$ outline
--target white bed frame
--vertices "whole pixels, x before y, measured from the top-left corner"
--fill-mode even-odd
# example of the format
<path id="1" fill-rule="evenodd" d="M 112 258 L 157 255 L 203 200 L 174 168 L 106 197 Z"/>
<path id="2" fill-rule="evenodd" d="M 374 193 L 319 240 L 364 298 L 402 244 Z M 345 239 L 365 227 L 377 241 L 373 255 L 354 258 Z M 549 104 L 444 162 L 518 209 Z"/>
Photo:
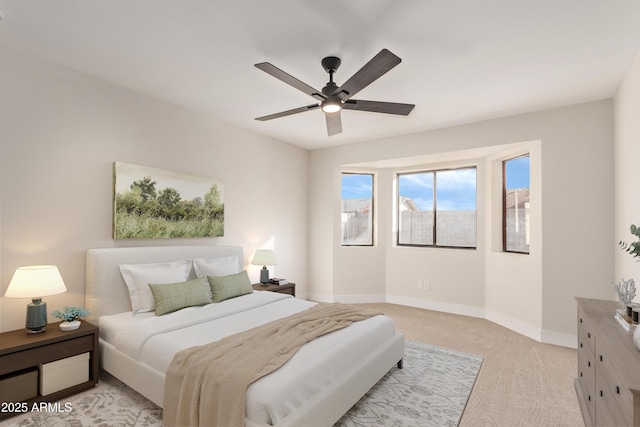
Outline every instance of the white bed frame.
<path id="1" fill-rule="evenodd" d="M 100 316 L 131 311 L 129 295 L 119 269 L 120 264 L 139 264 L 176 261 L 180 259 L 209 258 L 237 255 L 239 259 L 239 268 L 244 269 L 243 249 L 238 246 L 158 246 L 146 247 L 92 249 L 86 252 L 86 279 L 85 306 L 92 313 L 85 318 L 96 325 Z M 278 423 L 276 427 L 301 426 L 331 426 L 346 412 L 397 363 L 400 368 L 404 353 L 404 335 L 398 333 L 386 342 L 380 343 L 378 350 L 372 353 L 339 381 L 324 389 Z M 113 346 L 100 340 L 100 361 L 101 367 L 158 405 L 163 406 L 165 374 L 149 367 L 116 350 Z"/>

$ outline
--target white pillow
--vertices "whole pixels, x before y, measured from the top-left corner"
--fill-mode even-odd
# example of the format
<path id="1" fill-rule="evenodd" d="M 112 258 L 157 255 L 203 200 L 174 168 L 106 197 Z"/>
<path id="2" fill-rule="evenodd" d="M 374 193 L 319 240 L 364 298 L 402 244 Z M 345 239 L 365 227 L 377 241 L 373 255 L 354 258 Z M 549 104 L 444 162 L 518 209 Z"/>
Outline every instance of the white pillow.
<path id="1" fill-rule="evenodd" d="M 225 276 L 238 273 L 241 271 L 239 264 L 238 256 L 236 255 L 229 256 L 209 259 L 195 258 L 193 262 L 195 273 L 197 278 L 208 276 Z"/>
<path id="2" fill-rule="evenodd" d="M 159 284 L 163 284 L 181 282 L 185 282 L 190 274 L 191 268 L 191 260 L 181 260 L 168 263 L 123 265 L 119 265 L 121 273 L 129 291 L 132 309 L 136 313 L 153 311 L 155 308 L 155 303 L 148 283 Z"/>

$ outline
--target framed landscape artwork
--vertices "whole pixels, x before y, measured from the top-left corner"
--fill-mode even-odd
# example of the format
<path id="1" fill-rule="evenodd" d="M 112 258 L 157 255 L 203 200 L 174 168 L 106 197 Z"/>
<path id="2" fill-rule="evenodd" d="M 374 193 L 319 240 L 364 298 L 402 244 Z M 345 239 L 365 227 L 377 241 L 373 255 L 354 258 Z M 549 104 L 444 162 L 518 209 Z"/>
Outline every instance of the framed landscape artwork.
<path id="1" fill-rule="evenodd" d="M 224 186 L 222 180 L 188 174 L 116 162 L 114 166 L 114 208 L 113 239 L 185 238 L 224 236 Z"/>

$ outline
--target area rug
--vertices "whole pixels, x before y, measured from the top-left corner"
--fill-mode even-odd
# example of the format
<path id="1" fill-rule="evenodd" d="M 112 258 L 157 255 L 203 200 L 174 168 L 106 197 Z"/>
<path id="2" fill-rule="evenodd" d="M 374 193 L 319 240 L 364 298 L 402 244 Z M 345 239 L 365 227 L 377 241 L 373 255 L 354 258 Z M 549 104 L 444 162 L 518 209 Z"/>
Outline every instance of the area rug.
<path id="1" fill-rule="evenodd" d="M 402 427 L 457 426 L 461 417 L 483 361 L 481 357 L 421 343 L 406 342 L 405 349 L 404 369 L 393 368 L 346 414 L 336 423 L 335 427 L 350 427 L 393 426 Z M 1 422 L 0 426 L 44 426 L 48 427 L 119 426 L 153 427 L 162 425 L 162 409 L 108 374 L 102 372 L 99 384 L 94 388 L 37 412 L 26 413 Z"/>

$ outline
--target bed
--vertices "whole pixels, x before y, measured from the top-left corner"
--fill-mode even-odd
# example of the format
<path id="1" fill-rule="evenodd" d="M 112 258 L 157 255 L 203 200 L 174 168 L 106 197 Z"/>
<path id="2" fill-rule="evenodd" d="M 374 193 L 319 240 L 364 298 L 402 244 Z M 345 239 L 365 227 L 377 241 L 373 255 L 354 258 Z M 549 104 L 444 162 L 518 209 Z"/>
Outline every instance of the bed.
<path id="1" fill-rule="evenodd" d="M 89 249 L 86 255 L 86 308 L 92 313 L 85 319 L 100 326 L 100 359 L 102 368 L 158 405 L 163 407 L 166 372 L 174 354 L 183 349 L 209 342 L 312 307 L 315 303 L 272 292 L 252 292 L 216 303 L 189 307 L 158 316 L 153 311 L 133 313 L 134 300 L 120 270 L 123 265 L 133 266 L 198 260 L 235 260 L 237 271 L 244 271 L 243 249 L 237 246 L 158 246 L 150 247 Z M 396 331 L 390 317 L 378 315 L 316 339 L 305 345 L 281 368 L 250 385 L 246 393 L 245 425 L 250 427 L 277 426 L 331 426 L 397 363 L 400 367 L 404 352 L 404 336 Z M 188 280 L 195 278 L 197 268 L 190 268 Z"/>

